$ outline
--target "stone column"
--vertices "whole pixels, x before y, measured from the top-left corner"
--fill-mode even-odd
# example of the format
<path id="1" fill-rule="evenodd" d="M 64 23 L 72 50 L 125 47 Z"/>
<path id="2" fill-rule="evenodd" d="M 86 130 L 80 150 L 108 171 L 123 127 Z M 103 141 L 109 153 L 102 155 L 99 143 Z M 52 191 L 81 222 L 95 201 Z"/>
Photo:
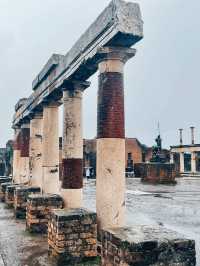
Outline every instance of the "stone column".
<path id="1" fill-rule="evenodd" d="M 127 60 L 135 55 L 136 51 L 135 49 L 106 47 L 99 50 L 99 84 L 98 97 L 97 128 L 97 211 L 99 228 L 119 227 L 124 226 L 125 222 L 125 133 L 124 110 L 124 77 L 123 72 L 124 66 Z"/>
<path id="2" fill-rule="evenodd" d="M 58 119 L 59 121 L 58 114 L 59 104 L 57 103 L 49 103 L 45 103 L 45 104 L 43 108 L 43 128 L 42 133 L 43 131 L 42 148 L 42 160 L 43 176 L 43 180 L 42 184 L 43 192 L 48 193 L 52 193 L 54 194 L 59 193 L 59 132 Z"/>
<path id="3" fill-rule="evenodd" d="M 195 140 L 194 131 L 195 127 L 192 126 L 190 127 L 191 131 L 191 144 L 194 145 L 195 144 Z"/>
<path id="4" fill-rule="evenodd" d="M 197 172 L 196 167 L 196 154 L 197 153 L 193 152 L 191 154 L 191 171 L 192 173 L 196 173 Z"/>
<path id="5" fill-rule="evenodd" d="M 180 173 L 184 173 L 185 172 L 184 159 L 184 152 L 181 152 L 180 155 Z"/>
<path id="6" fill-rule="evenodd" d="M 179 133 L 180 145 L 181 147 L 183 144 L 183 129 L 179 129 Z"/>
<path id="7" fill-rule="evenodd" d="M 13 130 L 15 130 L 14 138 L 13 153 L 13 179 L 14 183 L 19 183 L 20 181 L 20 160 L 21 156 L 20 139 L 20 127 L 17 127 Z"/>
<path id="8" fill-rule="evenodd" d="M 31 185 L 36 186 L 42 187 L 42 134 L 43 116 L 42 112 L 36 112 L 30 122 L 30 173 Z"/>
<path id="9" fill-rule="evenodd" d="M 174 164 L 174 153 L 170 153 L 170 163 L 173 164 Z"/>
<path id="10" fill-rule="evenodd" d="M 28 120 L 21 125 L 20 142 L 21 153 L 20 162 L 20 183 L 29 183 L 30 179 L 29 162 L 29 152 L 30 134 L 30 124 Z"/>
<path id="11" fill-rule="evenodd" d="M 86 82 L 72 82 L 67 84 L 63 90 L 63 143 L 62 166 L 62 184 L 61 193 L 65 203 L 65 207 L 70 208 L 78 208 L 82 207 L 82 199 L 83 177 L 83 149 L 82 126 L 82 96 L 84 89 L 88 87 L 90 83 Z"/>

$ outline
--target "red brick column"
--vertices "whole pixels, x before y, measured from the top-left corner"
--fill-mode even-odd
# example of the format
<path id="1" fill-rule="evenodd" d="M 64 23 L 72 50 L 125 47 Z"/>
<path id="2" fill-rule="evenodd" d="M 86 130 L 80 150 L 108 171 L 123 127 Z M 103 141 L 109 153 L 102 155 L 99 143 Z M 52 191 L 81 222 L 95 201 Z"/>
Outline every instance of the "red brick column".
<path id="1" fill-rule="evenodd" d="M 21 151 L 20 140 L 20 127 L 16 127 L 14 133 L 14 137 L 13 154 L 13 179 L 15 183 L 18 183 L 20 179 L 20 170 L 19 172 L 20 164 Z"/>
<path id="2" fill-rule="evenodd" d="M 29 152 L 30 134 L 30 124 L 29 122 L 25 122 L 21 125 L 20 140 L 20 148 L 21 154 L 20 163 L 20 181 L 21 183 L 25 183 L 30 181 L 29 160 Z"/>
<path id="3" fill-rule="evenodd" d="M 72 208 L 78 208 L 82 206 L 82 199 L 83 177 L 83 149 L 82 126 L 82 96 L 84 89 L 89 86 L 89 82 L 77 82 L 73 81 L 65 84 L 65 88 L 63 90 L 63 139 L 62 168 L 62 186 L 61 192 L 66 206 Z"/>
<path id="4" fill-rule="evenodd" d="M 135 55 L 135 49 L 106 47 L 99 50 L 99 57 L 101 58 L 99 62 L 99 80 L 98 101 L 97 124 L 97 211 L 99 227 L 101 228 L 112 227 L 119 227 L 124 225 L 125 219 L 125 140 L 124 95 L 124 77 L 123 73 L 124 65 L 127 60 Z"/>

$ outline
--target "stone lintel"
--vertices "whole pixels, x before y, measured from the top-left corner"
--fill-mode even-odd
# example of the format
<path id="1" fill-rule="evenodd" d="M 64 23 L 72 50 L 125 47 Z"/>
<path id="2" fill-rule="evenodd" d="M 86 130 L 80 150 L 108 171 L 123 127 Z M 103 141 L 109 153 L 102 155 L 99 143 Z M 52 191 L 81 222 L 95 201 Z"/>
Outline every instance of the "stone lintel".
<path id="1" fill-rule="evenodd" d="M 19 99 L 19 100 L 15 106 L 15 110 L 16 112 L 25 104 L 26 104 L 28 99 L 26 98 L 23 98 Z"/>
<path id="2" fill-rule="evenodd" d="M 62 90 L 64 91 L 69 90 L 67 91 L 79 90 L 83 91 L 88 88 L 91 84 L 91 82 L 87 81 L 71 80 L 67 80 L 65 81 L 64 81 Z"/>
<path id="3" fill-rule="evenodd" d="M 134 226 L 132 227 L 126 227 L 120 228 L 106 229 L 102 231 L 102 241 L 103 265 L 141 265 L 145 266 L 154 265 L 186 265 L 195 266 L 196 264 L 195 241 L 188 239 L 181 235 L 175 232 L 162 227 L 140 226 Z M 109 249 L 110 245 L 113 249 Z"/>
<path id="4" fill-rule="evenodd" d="M 46 77 L 51 74 L 51 73 L 56 67 L 58 65 L 60 61 L 64 56 L 59 54 L 53 54 L 48 61 L 41 71 L 33 81 L 32 84 L 32 89 L 35 91 L 39 85 L 45 78 Z"/>

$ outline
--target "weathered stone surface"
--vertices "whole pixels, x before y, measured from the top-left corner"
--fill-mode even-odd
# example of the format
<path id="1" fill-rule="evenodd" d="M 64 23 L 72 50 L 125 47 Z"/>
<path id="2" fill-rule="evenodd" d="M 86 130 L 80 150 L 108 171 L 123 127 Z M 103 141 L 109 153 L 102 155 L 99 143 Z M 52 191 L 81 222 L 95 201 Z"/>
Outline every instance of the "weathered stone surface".
<path id="1" fill-rule="evenodd" d="M 53 55 L 32 84 L 35 91 L 21 108 L 14 118 L 13 123 L 16 124 L 23 118 L 27 116 L 38 105 L 52 93 L 58 96 L 59 92 L 59 88 L 66 79 L 87 80 L 97 69 L 97 62 L 99 58 L 98 49 L 103 46 L 115 46 L 130 47 L 143 38 L 143 23 L 141 16 L 139 5 L 135 3 L 126 2 L 121 0 L 113 0 L 109 5 L 96 20 L 80 38 L 65 56 L 60 55 L 56 55 L 56 61 L 55 59 L 55 55 Z"/>
<path id="2" fill-rule="evenodd" d="M 115 266 L 119 265 L 148 266 L 192 266 L 196 265 L 195 244 L 193 240 L 186 239 L 174 232 L 161 227 L 136 226 L 131 228 L 130 227 L 114 229 L 110 229 L 102 231 L 102 253 L 103 265 L 111 265 Z"/>
<path id="3" fill-rule="evenodd" d="M 7 186 L 12 185 L 12 182 L 4 182 L 6 183 L 1 183 L 0 186 L 0 201 L 4 202 L 5 200 L 5 195 Z"/>
<path id="4" fill-rule="evenodd" d="M 134 170 L 136 177 L 141 177 L 141 180 L 144 182 L 154 183 L 163 184 L 176 184 L 175 177 L 176 179 L 176 173 L 174 164 L 166 163 L 139 163 L 134 165 Z"/>
<path id="5" fill-rule="evenodd" d="M 6 204 L 10 207 L 14 207 L 14 198 L 15 190 L 20 187 L 24 185 L 17 184 L 13 184 L 6 187 L 5 197 L 5 200 Z"/>
<path id="6" fill-rule="evenodd" d="M 58 195 L 53 195 L 49 194 L 43 195 L 36 194 L 34 195 L 29 195 L 27 201 L 27 205 L 26 224 L 27 230 L 33 233 L 47 233 L 48 221 L 50 217 L 50 214 L 53 209 L 62 209 L 63 207 L 63 202 L 62 198 Z"/>
<path id="7" fill-rule="evenodd" d="M 50 220 L 48 226 L 48 235 L 49 253 L 56 261 L 58 265 L 66 265 L 64 263 L 70 263 L 70 265 L 76 265 L 75 263 L 79 262 L 87 258 L 92 258 L 97 256 L 97 218 L 96 213 L 89 211 L 85 209 L 64 209 L 62 210 L 55 210 L 51 213 Z"/>
<path id="8" fill-rule="evenodd" d="M 37 194 L 41 192 L 41 191 L 40 187 L 31 187 L 25 186 L 23 187 L 16 187 L 14 194 L 14 199 L 15 217 L 17 218 L 24 219 L 26 218 L 26 214 L 27 200 L 28 196 L 32 194 Z"/>

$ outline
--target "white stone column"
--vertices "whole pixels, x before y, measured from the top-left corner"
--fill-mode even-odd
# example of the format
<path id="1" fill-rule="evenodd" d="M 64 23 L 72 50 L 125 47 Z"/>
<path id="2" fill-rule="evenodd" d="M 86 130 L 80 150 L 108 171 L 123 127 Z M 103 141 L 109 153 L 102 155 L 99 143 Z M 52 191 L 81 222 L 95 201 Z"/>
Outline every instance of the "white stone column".
<path id="1" fill-rule="evenodd" d="M 70 208 L 78 208 L 82 207 L 82 199 L 83 177 L 83 148 L 82 125 L 82 95 L 85 88 L 89 86 L 89 82 L 69 82 L 63 90 L 63 142 L 62 165 L 62 185 L 61 194 L 64 200 L 65 207 Z"/>
<path id="2" fill-rule="evenodd" d="M 20 160 L 21 156 L 20 143 L 20 127 L 16 127 L 18 128 L 15 128 L 14 138 L 13 153 L 13 179 L 14 183 L 19 183 L 20 181 Z"/>
<path id="3" fill-rule="evenodd" d="M 124 82 L 123 73 L 124 65 L 127 60 L 135 55 L 136 51 L 135 49 L 120 48 L 111 48 L 107 47 L 99 50 L 99 56 L 101 59 L 99 62 L 99 80 L 98 101 L 97 124 L 97 190 L 96 194 L 97 202 L 97 212 L 99 229 L 113 227 L 120 227 L 125 225 L 125 132 L 124 109 Z"/>
<path id="4" fill-rule="evenodd" d="M 20 161 L 20 183 L 24 183 L 27 184 L 30 182 L 30 178 L 29 161 L 29 152 L 30 134 L 30 125 L 29 121 L 25 121 L 21 126 L 20 139 L 20 149 L 21 151 L 20 156 L 21 154 Z"/>
<path id="5" fill-rule="evenodd" d="M 43 122 L 43 116 L 42 112 L 36 112 L 30 122 L 30 177 L 31 185 L 36 186 L 38 186 L 42 188 L 42 134 L 43 126 L 42 128 Z"/>
<path id="6" fill-rule="evenodd" d="M 181 152 L 180 155 L 180 173 L 184 173 L 185 172 L 184 159 L 184 152 Z"/>
<path id="7" fill-rule="evenodd" d="M 191 154 L 191 171 L 192 173 L 196 173 L 197 172 L 196 167 L 196 154 L 197 153 L 193 152 Z"/>
<path id="8" fill-rule="evenodd" d="M 43 108 L 43 128 L 42 133 L 43 131 L 42 148 L 42 160 L 43 176 L 43 180 L 42 184 L 43 192 L 48 193 L 52 193 L 56 194 L 59 193 L 59 132 L 58 119 L 59 121 L 58 113 L 59 105 L 56 103 L 46 103 Z"/>
<path id="9" fill-rule="evenodd" d="M 174 153 L 171 152 L 170 155 L 170 163 L 173 164 L 174 164 Z"/>

